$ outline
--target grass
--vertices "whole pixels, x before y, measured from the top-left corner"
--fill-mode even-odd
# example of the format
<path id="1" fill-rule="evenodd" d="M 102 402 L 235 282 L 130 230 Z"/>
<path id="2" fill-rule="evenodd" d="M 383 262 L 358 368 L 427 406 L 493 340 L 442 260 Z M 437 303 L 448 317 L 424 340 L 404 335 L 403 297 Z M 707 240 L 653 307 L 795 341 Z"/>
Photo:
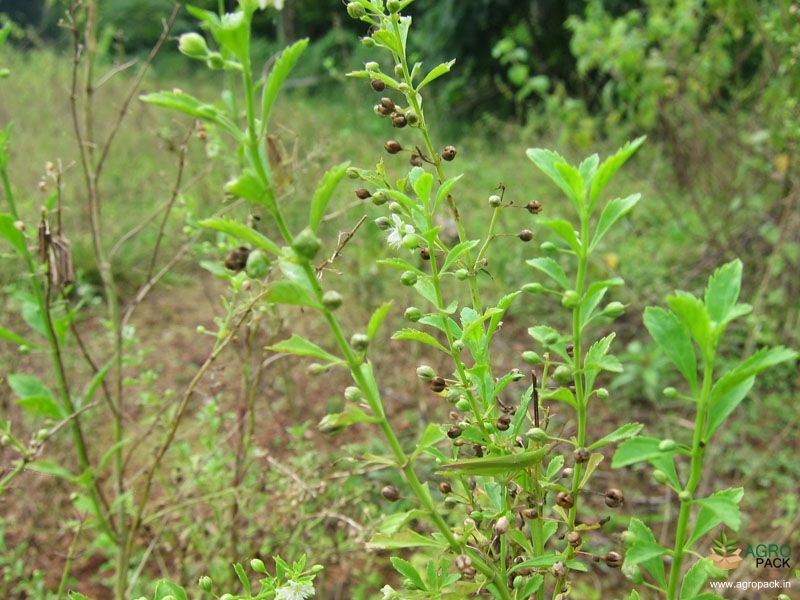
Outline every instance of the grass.
<path id="1" fill-rule="evenodd" d="M 205 529 L 179 510 L 156 521 L 140 548 L 155 547 L 153 566 L 142 578 L 140 593 L 146 593 L 151 579 L 164 574 L 192 586 L 199 574 L 211 572 L 216 581 L 230 577 L 229 556 L 209 549 L 231 543 L 228 527 L 238 531 L 234 550 L 244 556 L 303 553 L 328 566 L 320 598 L 370 597 L 383 581 L 367 574 L 386 567 L 386 558 L 364 554 L 362 545 L 369 532 L 365 525 L 381 513 L 380 487 L 387 483 L 385 472 L 338 461 L 340 457 L 368 452 L 371 441 L 367 428 L 345 441 L 322 438 L 311 425 L 337 402 L 347 381 L 306 376 L 304 363 L 284 359 L 270 368 L 258 391 L 257 446 L 278 464 L 251 463 L 245 473 L 248 485 L 260 491 L 242 503 L 234 521 L 214 499 L 235 493 L 230 476 L 244 365 L 250 360 L 244 341 L 230 351 L 192 409 L 194 419 L 181 431 L 180 442 L 161 476 L 164 489 L 176 495 L 165 499 L 180 507 L 201 507 Z M 647 421 L 650 434 L 682 432 L 681 416 L 660 401 L 660 388 L 669 385 L 642 332 L 641 307 L 661 300 L 667 292 L 705 279 L 713 264 L 701 235 L 705 227 L 671 177 L 668 160 L 658 140 L 651 140 L 616 184 L 618 190 L 640 190 L 645 200 L 627 223 L 624 235 L 605 242 L 617 251 L 592 267 L 630 282 L 621 300 L 630 305 L 618 348 L 629 347 L 630 373 L 642 373 L 635 385 L 613 388 L 612 402 L 595 415 L 597 428 L 616 422 L 621 411 Z M 46 195 L 37 189 L 46 161 L 60 161 L 64 167 L 64 232 L 72 241 L 76 267 L 84 284 L 96 284 L 97 276 L 86 228 L 86 211 L 69 110 L 69 58 L 52 52 L 10 53 L 3 56 L 13 75 L 4 81 L 0 123 L 14 122 L 13 153 L 10 170 L 28 227 L 34 228 Z M 322 171 L 346 159 L 365 167 L 383 160 L 394 170 L 379 140 L 404 136 L 370 114 L 364 96 L 371 93 L 362 80 L 282 96 L 275 120 L 287 161 L 292 155 L 294 198 L 309 198 Z M 231 243 L 209 235 L 184 259 L 137 324 L 140 343 L 154 350 L 129 367 L 143 393 L 142 406 L 166 403 L 193 372 L 194 325 L 212 326 L 224 288 L 196 266 L 199 259 L 221 261 Z M 165 203 L 173 184 L 177 159 L 176 146 L 193 124 L 135 101 L 103 175 L 104 213 L 109 244 L 119 240 Z M 787 440 L 786 421 L 796 424 L 800 417 L 788 401 L 797 382 L 787 381 L 763 399 L 746 401 L 735 429 L 723 432 L 728 445 L 753 450 L 736 459 L 719 456 L 716 477 L 721 481 L 744 477 L 753 483 L 742 511 L 752 516 L 746 536 L 761 539 L 773 535 L 796 491 L 797 468 L 770 439 Z M 507 199 L 521 206 L 535 198 L 542 202 L 549 217 L 561 215 L 556 192 L 537 175 L 524 153 L 528 147 L 552 147 L 562 133 L 480 120 L 463 128 L 446 126 L 441 139 L 458 147 L 458 167 L 470 176 L 469 184 L 456 189 L 458 203 L 468 221 L 488 213 L 487 198 L 502 182 Z M 340 232 L 350 230 L 364 213 L 370 218 L 336 263 L 341 289 L 354 291 L 343 320 L 357 323 L 390 294 L 398 299 L 391 316 L 398 324 L 410 296 L 397 298 L 398 276 L 377 271 L 372 258 L 384 247 L 383 235 L 368 221 L 379 214 L 369 202 L 357 204 L 353 184 L 345 179 L 334 200 L 340 214 L 322 227 L 328 255 Z M 48 571 L 49 554 L 36 559 L 36 544 L 51 545 L 60 518 L 73 518 L 62 487 L 31 471 L 3 501 L 0 525 L 16 535 L 40 523 L 3 567 L 16 574 L 20 563 L 50 578 L 60 575 L 60 560 Z M 230 173 L 229 165 L 206 158 L 206 146 L 192 139 L 176 217 L 167 227 L 165 257 L 186 242 L 183 229 L 217 210 L 225 200 L 221 190 Z M 387 351 L 377 358 L 401 426 L 413 431 L 426 416 L 446 409 L 428 402 L 412 371 L 426 357 L 423 350 L 385 340 Z M 533 243 L 499 244 L 490 252 L 484 286 L 498 279 L 509 289 L 533 276 L 523 260 L 537 255 L 545 234 L 539 230 Z M 123 245 L 112 263 L 117 277 L 132 287 L 144 280 L 158 219 Z M 530 345 L 524 330 L 550 311 L 550 305 L 524 302 L 510 316 L 502 359 L 513 366 Z M 123 72 L 100 87 L 97 121 L 107 128 L 131 78 Z M 308 330 L 298 311 L 269 316 L 269 331 L 260 330 L 254 346 L 280 338 L 285 321 Z M 5 344 L 0 352 L 4 372 L 33 372 L 42 367 L 38 356 L 24 357 Z M 215 98 L 219 94 L 205 76 L 186 76 L 182 88 L 201 98 Z M 523 211 L 505 211 L 501 230 L 513 234 L 533 220 Z M 25 499 L 44 499 L 53 493 L 61 498 L 59 515 L 36 509 L 36 501 L 20 512 Z M 4 419 L 24 420 L 5 387 L 0 395 Z M 101 333 L 101 316 L 90 305 L 84 309 L 82 327 Z M 174 74 L 146 79 L 143 92 L 174 87 Z M 630 473 L 628 498 L 647 500 L 649 488 Z M 4 293 L 2 324 L 14 330 L 15 301 Z M 3 260 L 0 277 L 8 292 L 16 276 L 14 264 Z M 559 148 L 568 158 L 585 154 L 583 149 Z M 787 499 L 764 510 L 770 494 Z M 188 333 L 175 339 L 166 335 L 180 325 Z M 97 436 L 104 436 L 103 415 L 97 414 Z M 102 567 L 86 576 L 102 584 Z M 57 457 L 62 440 L 55 439 L 49 451 Z M 757 257 L 744 257 L 755 270 Z M 431 107 L 442 118 L 446 108 Z M 92 591 L 103 598 L 102 585 Z"/>

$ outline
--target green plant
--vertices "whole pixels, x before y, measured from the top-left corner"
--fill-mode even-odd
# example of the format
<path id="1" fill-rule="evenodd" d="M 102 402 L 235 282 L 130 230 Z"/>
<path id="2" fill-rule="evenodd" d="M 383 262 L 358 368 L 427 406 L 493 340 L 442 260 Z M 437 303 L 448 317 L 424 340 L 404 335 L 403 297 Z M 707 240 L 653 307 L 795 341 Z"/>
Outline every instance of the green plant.
<path id="1" fill-rule="evenodd" d="M 749 313 L 752 307 L 739 301 L 743 264 L 737 260 L 718 269 L 709 280 L 702 300 L 686 292 L 678 292 L 667 300 L 669 310 L 653 306 L 645 311 L 644 322 L 651 336 L 686 381 L 687 392 L 667 387 L 664 396 L 685 400 L 694 406 L 695 418 L 694 431 L 690 444 L 668 439 L 661 440 L 642 436 L 622 443 L 614 456 L 613 466 L 619 468 L 646 461 L 654 468 L 653 478 L 676 494 L 680 504 L 673 548 L 669 549 L 659 544 L 648 526 L 635 518 L 630 524 L 624 568 L 633 581 L 641 581 L 645 571 L 650 578 L 649 585 L 663 592 L 667 599 L 706 597 L 717 598 L 714 594 L 699 595 L 707 579 L 720 575 L 707 558 L 699 560 L 686 572 L 683 567 L 688 556 L 697 554 L 692 548 L 711 531 L 722 524 L 734 530 L 739 530 L 741 519 L 738 504 L 745 492 L 741 487 L 719 490 L 706 497 L 696 497 L 704 470 L 704 457 L 717 432 L 753 387 L 757 375 L 779 363 L 797 360 L 798 353 L 781 347 L 764 348 L 736 362 L 725 364 L 720 353 L 722 337 L 729 324 Z M 689 457 L 688 472 L 678 471 L 679 457 Z M 672 560 L 667 573 L 661 556 L 670 556 Z M 634 592 L 629 599 L 639 598 Z"/>

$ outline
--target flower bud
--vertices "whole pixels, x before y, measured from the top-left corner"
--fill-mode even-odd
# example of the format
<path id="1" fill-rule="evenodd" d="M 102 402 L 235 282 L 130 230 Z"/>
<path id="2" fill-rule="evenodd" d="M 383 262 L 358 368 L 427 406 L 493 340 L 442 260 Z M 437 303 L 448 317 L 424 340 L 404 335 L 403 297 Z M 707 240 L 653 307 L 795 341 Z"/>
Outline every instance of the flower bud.
<path id="1" fill-rule="evenodd" d="M 605 306 L 602 312 L 602 315 L 611 318 L 617 318 L 623 315 L 625 311 L 625 306 L 620 302 L 614 301 Z"/>
<path id="2" fill-rule="evenodd" d="M 359 19 L 366 15 L 366 11 L 365 7 L 361 4 L 357 2 L 349 2 L 346 6 L 347 11 L 349 16 L 354 19 Z"/>
<path id="3" fill-rule="evenodd" d="M 495 208 L 500 207 L 502 203 L 502 198 L 498 195 L 491 195 L 489 198 L 489 203 L 491 207 Z"/>
<path id="4" fill-rule="evenodd" d="M 419 308 L 415 307 L 408 307 L 404 313 L 404 318 L 410 322 L 416 323 L 423 317 L 423 313 Z"/>
<path id="5" fill-rule="evenodd" d="M 378 218 L 373 221 L 380 231 L 388 231 L 392 226 L 392 221 L 387 217 L 383 216 Z"/>
<path id="6" fill-rule="evenodd" d="M 416 373 L 419 379 L 426 382 L 429 382 L 436 376 L 433 368 L 427 365 L 421 365 L 416 369 Z"/>
<path id="7" fill-rule="evenodd" d="M 363 399 L 363 395 L 359 387 L 353 386 L 349 386 L 345 388 L 344 395 L 345 399 L 350 402 L 359 402 Z"/>
<path id="8" fill-rule="evenodd" d="M 202 590 L 206 592 L 211 593 L 213 585 L 213 581 L 209 576 L 205 575 L 200 577 L 198 582 L 198 586 Z"/>
<path id="9" fill-rule="evenodd" d="M 413 286 L 417 283 L 418 277 L 417 273 L 413 271 L 405 271 L 401 276 L 400 281 L 402 285 L 409 287 Z"/>
<path id="10" fill-rule="evenodd" d="M 257 573 L 266 574 L 268 573 L 265 565 L 262 560 L 257 558 L 253 558 L 250 562 L 251 569 Z"/>
<path id="11" fill-rule="evenodd" d="M 368 346 L 369 342 L 367 335 L 360 333 L 355 333 L 351 338 L 350 343 L 354 350 L 361 352 L 366 350 Z"/>
<path id="12" fill-rule="evenodd" d="M 534 365 L 542 364 L 544 362 L 540 355 L 533 351 L 526 351 L 521 354 L 523 359 L 527 364 Z"/>
<path id="13" fill-rule="evenodd" d="M 205 60 L 209 55 L 209 49 L 205 39 L 202 35 L 193 32 L 183 34 L 179 37 L 178 48 L 181 53 L 193 59 Z"/>

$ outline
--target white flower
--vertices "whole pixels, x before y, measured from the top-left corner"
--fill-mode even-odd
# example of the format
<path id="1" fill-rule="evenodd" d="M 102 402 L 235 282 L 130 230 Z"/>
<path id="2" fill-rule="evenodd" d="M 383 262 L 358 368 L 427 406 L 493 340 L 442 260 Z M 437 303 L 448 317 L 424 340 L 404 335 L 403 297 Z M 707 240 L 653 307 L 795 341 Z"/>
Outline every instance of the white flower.
<path id="1" fill-rule="evenodd" d="M 390 585 L 386 585 L 380 590 L 383 594 L 382 600 L 396 600 L 400 598 L 398 594 Z"/>
<path id="2" fill-rule="evenodd" d="M 300 583 L 293 581 L 289 581 L 287 585 L 281 587 L 276 590 L 276 600 L 305 600 L 315 595 L 314 587 L 309 583 Z"/>
<path id="3" fill-rule="evenodd" d="M 387 238 L 388 244 L 392 247 L 398 249 L 401 247 L 403 238 L 406 234 L 414 233 L 415 231 L 414 227 L 409 224 L 405 224 L 397 214 L 391 214 L 393 225 L 388 228 L 389 234 Z"/>
<path id="4" fill-rule="evenodd" d="M 283 8 L 284 0 L 258 0 L 258 5 L 261 10 L 265 9 L 269 6 L 273 6 L 277 10 L 282 10 Z"/>

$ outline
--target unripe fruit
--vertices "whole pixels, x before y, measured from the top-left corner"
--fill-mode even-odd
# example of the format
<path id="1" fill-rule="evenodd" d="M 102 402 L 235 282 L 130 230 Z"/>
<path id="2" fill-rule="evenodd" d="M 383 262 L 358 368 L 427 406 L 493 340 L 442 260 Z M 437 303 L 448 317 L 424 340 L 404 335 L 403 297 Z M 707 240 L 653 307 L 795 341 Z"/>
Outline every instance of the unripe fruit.
<path id="1" fill-rule="evenodd" d="M 570 385 L 573 381 L 573 373 L 571 368 L 565 365 L 557 366 L 552 375 L 553 380 L 557 383 L 561 385 Z"/>
<path id="2" fill-rule="evenodd" d="M 316 256 L 320 249 L 322 244 L 320 239 L 316 235 L 310 228 L 305 228 L 301 233 L 296 236 L 292 244 L 292 248 L 298 256 L 307 260 L 312 260 Z"/>
<path id="3" fill-rule="evenodd" d="M 366 15 L 366 10 L 364 6 L 357 2 L 349 2 L 346 7 L 348 14 L 351 18 L 358 19 Z"/>
<path id="4" fill-rule="evenodd" d="M 537 427 L 534 427 L 528 431 L 526 435 L 531 439 L 538 442 L 543 442 L 549 440 L 550 436 L 542 429 Z"/>
<path id="5" fill-rule="evenodd" d="M 254 558 L 250 560 L 250 565 L 253 570 L 258 573 L 266 574 L 267 572 L 264 562 L 260 559 Z"/>
<path id="6" fill-rule="evenodd" d="M 324 293 L 322 300 L 323 305 L 329 310 L 335 310 L 339 308 L 342 304 L 343 300 L 342 296 L 338 291 L 330 290 Z"/>
<path id="7" fill-rule="evenodd" d="M 179 51 L 190 58 L 203 60 L 207 58 L 209 54 L 209 50 L 205 38 L 201 35 L 191 31 L 180 36 L 178 46 Z"/>
<path id="8" fill-rule="evenodd" d="M 658 449 L 662 452 L 669 452 L 675 450 L 677 446 L 677 444 L 674 440 L 670 439 L 663 439 L 659 444 Z"/>
<path id="9" fill-rule="evenodd" d="M 423 381 L 428 382 L 432 380 L 436 376 L 433 368 L 427 365 L 421 365 L 416 369 L 416 373 L 419 379 Z"/>
<path id="10" fill-rule="evenodd" d="M 455 273 L 456 278 L 461 281 L 463 281 L 469 278 L 469 272 L 467 269 L 461 268 L 463 269 L 458 269 Z"/>
<path id="11" fill-rule="evenodd" d="M 414 127 L 419 124 L 419 117 L 417 113 L 412 109 L 410 109 L 405 112 L 405 117 L 406 121 L 409 126 Z"/>
<path id="12" fill-rule="evenodd" d="M 348 386 L 344 392 L 344 398 L 350 402 L 359 402 L 363 399 L 363 395 L 359 387 L 352 386 Z"/>
<path id="13" fill-rule="evenodd" d="M 364 37 L 360 38 L 360 41 L 365 48 L 370 49 L 377 47 L 377 43 L 375 41 L 372 37 L 366 36 L 368 37 Z"/>
<path id="14" fill-rule="evenodd" d="M 246 264 L 246 271 L 248 276 L 254 279 L 260 279 L 266 276 L 270 270 L 271 262 L 265 253 L 259 250 L 256 250 L 249 253 Z"/>
<path id="15" fill-rule="evenodd" d="M 617 318 L 623 315 L 625 311 L 625 306 L 620 302 L 614 302 L 610 303 L 603 308 L 602 315 L 610 318 Z"/>
<path id="16" fill-rule="evenodd" d="M 206 592 L 210 593 L 212 589 L 213 583 L 212 579 L 208 575 L 199 577 L 198 586 L 202 590 Z"/>
<path id="17" fill-rule="evenodd" d="M 350 179 L 356 179 L 360 178 L 360 174 L 358 169 L 354 167 L 348 167 L 346 171 L 346 176 Z"/>
<path id="18" fill-rule="evenodd" d="M 545 254 L 555 254 L 558 250 L 557 246 L 552 242 L 548 242 L 541 243 L 540 248 Z"/>
<path id="19" fill-rule="evenodd" d="M 369 342 L 367 335 L 360 333 L 355 333 L 351 338 L 350 343 L 353 349 L 359 352 L 365 351 L 367 349 Z"/>
<path id="20" fill-rule="evenodd" d="M 466 348 L 466 344 L 461 340 L 460 339 L 458 340 L 454 340 L 453 344 L 453 348 L 457 353 L 461 353 Z"/>
<path id="21" fill-rule="evenodd" d="M 494 208 L 500 207 L 502 203 L 502 198 L 498 195 L 491 195 L 489 198 L 489 205 Z"/>
<path id="22" fill-rule="evenodd" d="M 418 275 L 413 271 L 405 271 L 401 276 L 400 281 L 402 285 L 409 287 L 413 286 L 417 283 L 418 279 Z"/>
<path id="23" fill-rule="evenodd" d="M 365 70 L 369 72 L 380 72 L 380 66 L 377 62 L 371 61 L 366 63 L 365 64 Z M 352 3 L 350 4 L 354 4 L 356 3 Z"/>
<path id="24" fill-rule="evenodd" d="M 324 365 L 319 363 L 311 363 L 306 367 L 306 371 L 309 375 L 314 376 L 318 376 L 326 372 L 328 368 Z"/>
<path id="25" fill-rule="evenodd" d="M 388 0 L 386 4 L 387 9 L 390 14 L 394 14 L 400 11 L 402 5 L 400 0 Z"/>
<path id="26" fill-rule="evenodd" d="M 535 282 L 525 284 L 521 289 L 527 293 L 533 294 L 537 294 L 545 292 L 545 288 L 541 283 Z"/>
<path id="27" fill-rule="evenodd" d="M 525 362 L 530 365 L 535 365 L 542 364 L 543 360 L 539 354 L 533 351 L 526 351 L 522 353 L 522 357 Z"/>
<path id="28" fill-rule="evenodd" d="M 674 398 L 678 397 L 679 393 L 677 389 L 673 387 L 667 387 L 662 392 L 665 397 L 670 398 Z"/>
<path id="29" fill-rule="evenodd" d="M 407 233 L 402 237 L 401 243 L 403 247 L 411 250 L 416 249 L 419 245 L 419 239 L 415 234 L 411 233 Z"/>
<path id="30" fill-rule="evenodd" d="M 383 205 L 389 200 L 389 196 L 382 190 L 378 190 L 371 196 L 371 200 L 374 205 L 379 206 Z"/>
<path id="31" fill-rule="evenodd" d="M 668 479 L 666 473 L 660 470 L 655 470 L 652 475 L 654 480 L 658 483 L 663 485 L 667 483 Z"/>
<path id="32" fill-rule="evenodd" d="M 680 501 L 683 503 L 687 503 L 692 501 L 692 495 L 689 491 L 685 490 L 680 492 L 678 496 Z"/>
<path id="33" fill-rule="evenodd" d="M 455 405 L 456 409 L 461 412 L 466 412 L 470 410 L 471 406 L 469 402 L 466 398 L 461 398 Z"/>
<path id="34" fill-rule="evenodd" d="M 562 305 L 567 308 L 572 309 L 577 308 L 580 304 L 581 299 L 579 294 L 573 290 L 568 290 L 563 294 L 562 299 Z"/>
<path id="35" fill-rule="evenodd" d="M 213 70 L 220 70 L 224 68 L 225 64 L 224 58 L 219 52 L 213 52 L 208 55 L 206 59 L 206 63 L 209 68 Z"/>
<path id="36" fill-rule="evenodd" d="M 621 535 L 621 540 L 626 548 L 628 548 L 633 545 L 636 541 L 637 537 L 632 531 L 626 530 Z"/>
<path id="37" fill-rule="evenodd" d="M 409 321 L 415 323 L 419 321 L 423 317 L 423 313 L 419 308 L 415 307 L 410 307 L 405 310 L 404 314 L 404 318 Z"/>
<path id="38" fill-rule="evenodd" d="M 607 389 L 605 388 L 599 388 L 595 390 L 596 397 L 599 399 L 606 399 L 609 397 L 609 393 Z"/>

